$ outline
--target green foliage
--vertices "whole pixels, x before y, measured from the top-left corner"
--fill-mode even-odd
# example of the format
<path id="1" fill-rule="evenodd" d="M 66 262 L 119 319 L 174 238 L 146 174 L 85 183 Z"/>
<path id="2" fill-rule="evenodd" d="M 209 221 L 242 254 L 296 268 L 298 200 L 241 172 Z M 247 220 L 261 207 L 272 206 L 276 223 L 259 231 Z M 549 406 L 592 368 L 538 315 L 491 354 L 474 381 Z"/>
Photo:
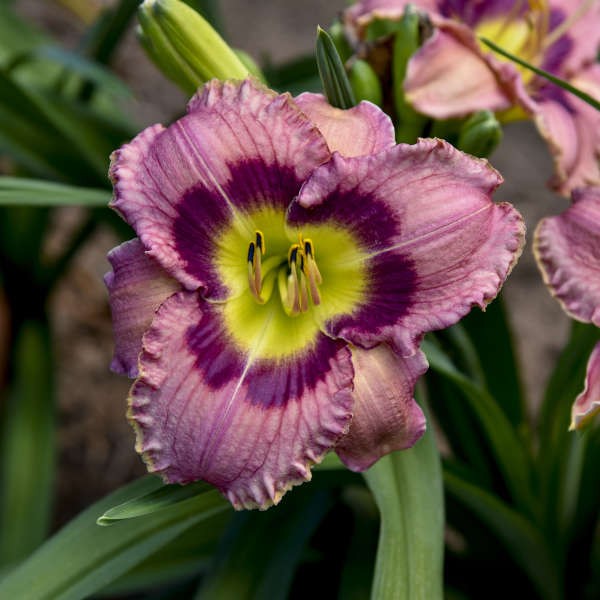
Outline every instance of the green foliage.
<path id="1" fill-rule="evenodd" d="M 45 539 L 49 528 L 53 505 L 53 494 L 55 451 L 55 417 L 53 379 L 54 368 L 48 324 L 42 321 L 27 321 L 20 328 L 15 344 L 14 360 L 2 424 L 0 455 L 0 565 L 9 565 L 25 558 Z"/>
<path id="2" fill-rule="evenodd" d="M 187 530 L 202 522 L 208 522 L 231 508 L 214 488 L 155 512 L 150 516 L 131 518 L 109 527 L 99 527 L 95 521 L 110 507 L 150 493 L 160 487 L 160 481 L 153 477 L 146 477 L 121 489 L 87 509 L 41 547 L 37 552 L 7 575 L 0 583 L 0 597 L 62 600 L 83 598 L 98 591 L 129 571 Z"/>
<path id="3" fill-rule="evenodd" d="M 484 158 L 490 156 L 493 151 L 500 143 L 503 135 L 501 126 L 492 111 L 484 110 L 473 114 L 464 122 L 461 128 L 458 139 L 457 146 L 460 150 L 478 157 Z"/>
<path id="4" fill-rule="evenodd" d="M 214 560 L 195 597 L 196 600 L 228 600 L 232 598 L 248 598 L 269 600 L 284 599 L 288 597 L 294 575 L 308 541 L 333 503 L 331 491 L 318 487 L 304 486 L 286 497 L 277 508 L 263 512 L 248 512 L 236 514 L 222 540 L 221 546 L 215 555 Z"/>
<path id="5" fill-rule="evenodd" d="M 418 13 L 410 3 L 406 8 L 402 19 L 394 24 L 393 30 L 394 34 L 392 56 L 392 86 L 395 112 L 397 118 L 396 135 L 398 142 L 414 143 L 423 132 L 427 119 L 415 111 L 406 100 L 403 87 L 409 60 L 421 44 L 420 33 L 420 18 Z"/>
<path id="6" fill-rule="evenodd" d="M 366 480 L 374 496 L 381 515 L 381 525 L 371 598 L 386 600 L 434 600 L 443 598 L 442 579 L 443 551 L 444 509 L 440 459 L 433 432 L 430 428 L 423 437 L 412 449 L 393 453 L 383 457 L 365 473 Z"/>
<path id="7" fill-rule="evenodd" d="M 111 194 L 107 190 L 73 186 L 41 180 L 18 177 L 0 176 L 0 206 L 36 206 L 40 207 L 69 206 L 103 207 L 107 206 L 111 198 Z"/>
<path id="8" fill-rule="evenodd" d="M 370 65 L 364 60 L 357 59 L 353 61 L 349 69 L 348 75 L 356 100 L 359 102 L 363 100 L 369 101 L 377 105 L 381 105 L 383 100 L 381 85 L 376 74 Z"/>
<path id="9" fill-rule="evenodd" d="M 341 59 L 330 35 L 324 30 L 319 27 L 317 28 L 316 59 L 319 73 L 323 87 L 324 93 L 331 105 L 338 108 L 347 109 L 352 107 L 357 103 L 352 88 Z"/>

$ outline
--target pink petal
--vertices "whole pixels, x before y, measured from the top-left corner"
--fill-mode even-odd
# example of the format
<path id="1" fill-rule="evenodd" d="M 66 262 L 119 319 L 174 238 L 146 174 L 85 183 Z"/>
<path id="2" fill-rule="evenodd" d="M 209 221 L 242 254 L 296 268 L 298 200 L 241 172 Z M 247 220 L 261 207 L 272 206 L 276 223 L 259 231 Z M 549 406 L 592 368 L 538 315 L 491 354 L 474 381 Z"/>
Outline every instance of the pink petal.
<path id="1" fill-rule="evenodd" d="M 222 321 L 221 305 L 205 303 L 195 292 L 179 292 L 162 305 L 144 339 L 140 361 L 141 375 L 132 388 L 130 403 L 130 416 L 137 430 L 137 450 L 143 454 L 150 470 L 161 473 L 165 481 L 183 483 L 203 479 L 219 488 L 236 508 L 264 508 L 277 503 L 288 488 L 311 478 L 310 466 L 318 462 L 347 430 L 351 416 L 353 371 L 350 352 L 345 345 L 320 334 L 312 346 L 296 356 L 278 361 L 253 358 L 237 349 Z"/>
<path id="2" fill-rule="evenodd" d="M 501 181 L 499 174 L 485 161 L 472 158 L 441 140 L 421 140 L 415 146 L 402 145 L 369 157 L 344 158 L 336 154 L 331 161 L 316 169 L 289 210 L 288 221 L 299 228 L 306 223 L 333 222 L 353 233 L 358 246 L 365 252 L 368 285 L 364 300 L 352 314 L 335 317 L 326 326 L 331 336 L 343 338 L 356 345 L 371 347 L 381 342 L 395 342 L 405 356 L 414 354 L 422 333 L 451 325 L 467 314 L 473 305 L 485 306 L 497 293 L 521 252 L 524 233 L 522 218 L 511 205 L 492 203 L 491 194 Z"/>
<path id="3" fill-rule="evenodd" d="M 346 10 L 343 17 L 346 24 L 357 36 L 361 37 L 364 30 L 369 23 L 376 19 L 381 19 L 398 20 L 403 16 L 406 6 L 410 4 L 422 11 L 431 14 L 435 14 L 439 12 L 438 4 L 440 3 L 435 0 L 419 0 L 411 2 L 410 0 L 360 0 Z"/>
<path id="4" fill-rule="evenodd" d="M 330 153 L 321 134 L 285 93 L 279 96 L 251 80 L 240 82 L 220 82 L 213 79 L 189 103 L 189 114 L 166 129 L 156 125 L 143 132 L 131 143 L 114 153 L 110 172 L 115 190 L 113 205 L 134 228 L 150 254 L 188 290 L 203 287 L 205 296 L 222 299 L 229 294 L 212 270 L 212 257 L 219 235 L 236 218 L 259 206 L 272 205 L 283 211 L 313 168 L 328 159 Z M 254 230 L 248 230 L 249 240 L 254 236 Z"/>
<path id="5" fill-rule="evenodd" d="M 375 153 L 395 145 L 395 135 L 393 123 L 389 117 L 374 104 L 364 101 L 351 109 L 345 110 L 332 107 L 321 94 L 310 93 L 306 92 L 295 98 L 295 102 L 318 128 L 325 138 L 331 152 L 338 151 L 344 156 L 357 156 Z"/>
<path id="6" fill-rule="evenodd" d="M 355 371 L 353 416 L 349 432 L 337 444 L 336 451 L 344 463 L 352 470 L 362 471 L 368 468 L 381 457 L 393 451 L 411 448 L 424 433 L 426 426 L 425 418 L 420 408 L 414 400 L 413 393 L 415 382 L 427 370 L 427 362 L 422 352 L 418 351 L 414 356 L 402 358 L 385 345 L 380 345 L 368 350 L 352 348 L 352 358 Z"/>
<path id="7" fill-rule="evenodd" d="M 596 415 L 600 412 L 600 343 L 597 343 L 588 361 L 585 382 L 585 386 L 583 392 L 577 396 L 572 408 L 572 419 L 570 427 L 571 430 L 580 429 L 588 423 Z"/>
<path id="8" fill-rule="evenodd" d="M 551 182 L 553 187 L 563 195 L 568 195 L 574 188 L 592 185 L 600 185 L 600 112 L 580 99 L 565 92 L 560 92 L 557 100 L 553 99 L 541 100 L 538 104 L 535 117 L 538 128 L 550 147 L 555 163 L 555 176 Z M 585 70 L 577 77 L 571 80 L 571 84 L 600 101 L 600 66 L 596 65 Z"/>
<path id="9" fill-rule="evenodd" d="M 552 8 L 561 10 L 565 16 L 567 21 L 574 17 L 565 33 L 573 42 L 573 46 L 561 67 L 561 72 L 568 77 L 576 73 L 586 66 L 596 61 L 598 50 L 600 46 L 600 5 L 597 1 L 579 0 L 552 0 L 551 4 Z M 584 8 L 584 4 L 588 4 L 582 13 L 579 9 Z"/>
<path id="10" fill-rule="evenodd" d="M 540 222 L 535 232 L 534 251 L 545 281 L 551 292 L 559 301 L 567 313 L 575 319 L 600 326 L 600 188 L 589 188 L 574 192 L 572 206 L 560 215 L 546 218 Z"/>
<path id="11" fill-rule="evenodd" d="M 464 116 L 472 112 L 485 109 L 494 110 L 505 110 L 518 102 L 531 109 L 532 103 L 524 89 L 520 75 L 513 65 L 496 60 L 492 55 L 481 50 L 472 31 L 464 25 L 447 20 L 441 20 L 433 34 L 413 56 L 409 61 L 404 86 L 407 99 L 418 111 L 438 119 Z"/>
<path id="12" fill-rule="evenodd" d="M 142 336 L 149 327 L 156 310 L 168 297 L 180 289 L 180 285 L 166 274 L 162 268 L 146 254 L 141 242 L 137 239 L 133 239 L 113 249 L 107 256 L 113 270 L 105 274 L 105 282 L 108 289 L 113 323 L 115 344 L 114 356 L 111 365 L 113 371 L 136 378 L 138 370 L 138 356 L 142 347 Z"/>

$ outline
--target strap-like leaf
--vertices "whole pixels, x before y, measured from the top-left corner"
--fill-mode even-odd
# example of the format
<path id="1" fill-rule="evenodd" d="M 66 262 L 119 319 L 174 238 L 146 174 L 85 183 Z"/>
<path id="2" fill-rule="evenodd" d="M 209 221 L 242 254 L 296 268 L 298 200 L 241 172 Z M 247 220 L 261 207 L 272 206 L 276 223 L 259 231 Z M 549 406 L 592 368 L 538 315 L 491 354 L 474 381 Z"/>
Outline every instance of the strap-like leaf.
<path id="1" fill-rule="evenodd" d="M 515 560 L 527 574 L 540 592 L 542 598 L 550 600 L 558 600 L 561 596 L 560 571 L 551 554 L 549 545 L 538 530 L 523 516 L 510 508 L 495 496 L 464 480 L 447 469 L 444 473 L 444 482 L 447 493 L 464 505 L 485 523 L 505 546 Z"/>
<path id="2" fill-rule="evenodd" d="M 236 514 L 216 556 L 213 567 L 207 574 L 195 600 L 229 600 L 235 598 L 250 598 L 270 600 L 284 600 L 288 597 L 295 571 L 308 541 L 332 504 L 331 491 L 308 484 L 292 492 L 276 507 L 264 512 L 247 512 Z"/>
<path id="3" fill-rule="evenodd" d="M 472 341 L 485 376 L 486 385 L 493 397 L 501 400 L 499 405 L 508 418 L 515 427 L 522 427 L 526 416 L 526 412 L 519 366 L 516 356 L 511 328 L 506 316 L 506 309 L 501 295 L 487 306 L 485 311 L 473 310 L 461 323 Z"/>
<path id="4" fill-rule="evenodd" d="M 111 195 L 109 191 L 100 189 L 73 186 L 36 179 L 0 176 L 0 206 L 67 206 L 106 207 L 110 201 Z"/>
<path id="5" fill-rule="evenodd" d="M 573 321 L 572 325 L 571 336 L 567 345 L 560 356 L 548 383 L 540 411 L 539 425 L 540 439 L 537 463 L 542 497 L 546 499 L 542 507 L 548 527 L 556 528 L 562 519 L 561 514 L 564 510 L 560 507 L 564 493 L 573 494 L 575 490 L 568 491 L 564 489 L 571 453 L 576 450 L 573 444 L 573 432 L 568 431 L 571 408 L 577 395 L 583 388 L 587 361 L 592 350 L 600 338 L 600 329 L 592 325 Z"/>
<path id="6" fill-rule="evenodd" d="M 442 579 L 443 557 L 444 505 L 440 459 L 432 429 L 430 427 L 421 440 L 411 449 L 386 455 L 363 474 L 374 496 L 381 514 L 381 526 L 371 598 L 375 600 L 435 600 L 443 598 Z"/>
<path id="7" fill-rule="evenodd" d="M 55 410 L 53 394 L 53 355 L 48 323 L 41 321 L 27 321 L 19 328 L 12 358 L 14 369 L 2 430 L 0 466 L 0 563 L 5 564 L 24 559 L 44 541 L 49 529 L 52 506 L 55 460 Z"/>
<path id="8" fill-rule="evenodd" d="M 230 509 L 229 503 L 215 490 L 210 490 L 156 512 L 152 516 L 128 519 L 109 527 L 100 527 L 95 523 L 98 517 L 111 507 L 150 493 L 162 485 L 156 477 L 145 477 L 117 491 L 90 507 L 50 539 L 35 553 L 0 582 L 0 598 L 26 598 L 30 600 L 77 600 L 92 595 L 134 567 L 192 526 Z"/>
<path id="9" fill-rule="evenodd" d="M 532 494 L 532 475 L 530 458 L 515 430 L 496 402 L 486 390 L 480 387 L 458 370 L 447 355 L 438 347 L 425 339 L 423 347 L 432 369 L 458 385 L 463 392 L 469 409 L 478 419 L 482 432 L 487 440 L 510 492 L 516 503 L 528 514 L 533 515 L 536 509 Z"/>
<path id="10" fill-rule="evenodd" d="M 215 488 L 204 482 L 200 481 L 183 486 L 177 484 L 167 485 L 163 486 L 147 494 L 132 499 L 109 509 L 97 519 L 97 524 L 103 526 L 112 525 L 120 521 L 150 515 L 165 508 L 214 489 Z"/>
<path id="11" fill-rule="evenodd" d="M 192 578 L 206 572 L 225 529 L 233 516 L 230 511 L 224 511 L 207 520 L 203 521 L 189 529 L 102 590 L 102 597 L 114 597 L 168 585 L 172 586 L 179 581 Z"/>

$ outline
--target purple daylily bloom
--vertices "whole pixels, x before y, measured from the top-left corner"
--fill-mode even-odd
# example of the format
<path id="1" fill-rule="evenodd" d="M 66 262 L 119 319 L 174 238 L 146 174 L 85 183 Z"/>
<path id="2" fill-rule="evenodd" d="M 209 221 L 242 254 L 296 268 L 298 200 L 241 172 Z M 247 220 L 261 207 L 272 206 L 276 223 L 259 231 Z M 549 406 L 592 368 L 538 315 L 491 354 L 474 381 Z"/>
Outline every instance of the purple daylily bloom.
<path id="1" fill-rule="evenodd" d="M 485 306 L 496 294 L 522 249 L 523 227 L 521 216 L 508 204 L 494 204 L 489 196 L 502 180 L 486 161 L 473 159 L 440 140 L 422 140 L 414 146 L 395 145 L 392 121 L 374 105 L 365 102 L 347 111 L 332 108 L 318 95 L 280 96 L 254 82 L 214 82 L 206 84 L 190 102 L 187 115 L 169 127 L 151 126 L 113 155 L 110 173 L 114 184 L 113 206 L 134 229 L 139 237 L 116 248 L 108 255 L 113 269 L 107 276 L 116 340 L 113 369 L 136 378 L 129 397 L 129 415 L 137 434 L 137 447 L 151 471 L 160 472 L 165 481 L 182 483 L 203 479 L 217 486 L 236 508 L 265 508 L 274 503 L 293 485 L 310 479 L 310 468 L 333 448 L 349 468 L 362 471 L 387 452 L 412 446 L 425 430 L 424 416 L 412 397 L 415 381 L 428 367 L 418 344 L 424 332 L 454 324 L 475 305 Z"/>
<path id="2" fill-rule="evenodd" d="M 552 293 L 570 316 L 580 321 L 590 323 L 600 327 L 600 187 L 576 190 L 573 194 L 573 204 L 561 215 L 545 218 L 540 222 L 535 232 L 534 251 L 545 281 Z M 576 398 L 572 411 L 571 429 L 576 429 L 581 427 L 600 411 L 600 342 L 595 348 L 589 360 L 584 391 Z"/>
<path id="3" fill-rule="evenodd" d="M 404 87 L 407 98 L 418 111 L 438 119 L 463 116 L 483 109 L 495 110 L 503 120 L 532 117 L 554 156 L 555 175 L 550 184 L 561 193 L 567 195 L 573 188 L 600 184 L 600 114 L 583 101 L 530 72 L 496 56 L 478 41 L 478 36 L 486 37 L 513 54 L 559 77 L 600 100 L 600 67 L 596 63 L 600 42 L 600 3 L 594 0 L 559 0 L 522 2 L 518 0 L 485 0 L 477 2 L 462 0 L 418 0 L 410 3 L 427 13 L 434 26 L 433 33 L 409 61 Z M 348 10 L 345 17 L 351 31 L 360 36 L 367 24 L 375 18 L 399 19 L 408 3 L 403 0 L 362 0 Z"/>

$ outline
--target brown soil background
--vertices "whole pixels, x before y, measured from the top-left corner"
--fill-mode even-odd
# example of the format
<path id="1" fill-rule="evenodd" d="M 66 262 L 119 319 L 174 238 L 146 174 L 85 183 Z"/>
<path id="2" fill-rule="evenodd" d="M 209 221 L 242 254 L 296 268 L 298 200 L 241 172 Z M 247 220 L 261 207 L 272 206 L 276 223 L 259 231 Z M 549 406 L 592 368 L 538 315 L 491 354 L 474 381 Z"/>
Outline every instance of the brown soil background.
<path id="1" fill-rule="evenodd" d="M 108 371 L 112 348 L 110 318 L 102 276 L 108 269 L 105 254 L 118 241 L 110 231 L 102 230 L 87 242 L 53 296 L 50 304 L 56 347 L 59 412 L 59 474 L 57 484 L 57 526 L 99 497 L 145 471 L 133 448 L 133 435 L 125 418 L 125 401 L 130 382 Z M 520 123 L 507 127 L 504 140 L 490 161 L 507 179 L 495 198 L 513 202 L 525 217 L 528 229 L 528 244 L 520 261 L 505 286 L 505 293 L 515 334 L 532 413 L 539 402 L 543 384 L 566 337 L 569 321 L 544 288 L 531 253 L 531 237 L 537 222 L 546 215 L 564 210 L 569 204 L 546 189 L 545 183 L 551 173 L 552 165 L 546 148 L 531 125 Z M 345 4 L 342 0 L 334 2 L 307 0 L 300 2 L 278 2 L 274 0 L 221 0 L 229 43 L 249 52 L 259 60 L 268 56 L 275 63 L 312 51 L 317 24 L 328 25 Z M 140 50 L 131 34 L 112 65 L 133 89 L 136 98 L 127 109 L 141 128 L 158 121 L 167 123 L 185 107 L 185 98 L 177 88 L 163 78 Z M 16 5 L 20 14 L 58 38 L 65 47 L 73 47 L 84 25 L 65 8 L 53 1 L 17 0 Z M 58 213 L 49 246 L 62 243 L 80 217 L 78 209 L 62 209 Z"/>

